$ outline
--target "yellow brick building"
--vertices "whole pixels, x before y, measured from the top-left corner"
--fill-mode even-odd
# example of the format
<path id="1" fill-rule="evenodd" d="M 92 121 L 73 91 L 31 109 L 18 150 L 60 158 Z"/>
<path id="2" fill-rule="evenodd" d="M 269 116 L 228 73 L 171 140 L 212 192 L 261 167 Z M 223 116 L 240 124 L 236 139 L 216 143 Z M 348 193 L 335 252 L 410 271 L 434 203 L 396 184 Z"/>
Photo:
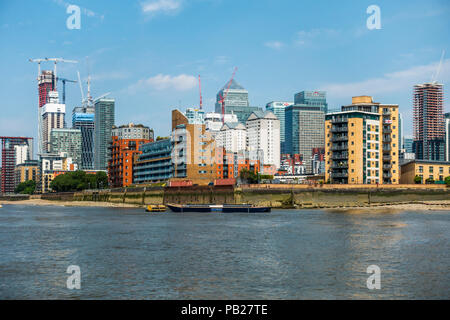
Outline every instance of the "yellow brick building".
<path id="1" fill-rule="evenodd" d="M 172 158 L 174 170 L 173 180 L 192 180 L 193 184 L 203 185 L 207 185 L 214 182 L 217 177 L 217 171 L 215 157 L 215 141 L 210 132 L 207 132 L 205 124 L 191 124 L 186 116 L 178 110 L 172 110 L 172 133 L 173 145 Z"/>
<path id="2" fill-rule="evenodd" d="M 450 176 L 450 162 L 431 161 L 423 160 L 414 160 L 401 165 L 401 173 L 400 184 L 415 184 L 415 177 L 417 176 L 421 178 L 421 183 L 424 184 L 428 181 L 430 184 L 430 178 L 433 182 L 439 182 L 443 183 L 446 177 Z"/>
<path id="3" fill-rule="evenodd" d="M 399 170 L 399 148 L 398 105 L 387 105 L 373 102 L 372 97 L 366 96 L 353 97 L 351 105 L 343 106 L 340 112 L 331 113 L 326 115 L 325 128 L 325 177 L 326 181 L 336 184 L 398 184 L 400 179 Z"/>
<path id="4" fill-rule="evenodd" d="M 27 160 L 23 163 L 15 166 L 15 186 L 17 187 L 20 183 L 25 182 L 31 180 L 38 182 L 39 176 L 39 164 L 37 160 Z"/>

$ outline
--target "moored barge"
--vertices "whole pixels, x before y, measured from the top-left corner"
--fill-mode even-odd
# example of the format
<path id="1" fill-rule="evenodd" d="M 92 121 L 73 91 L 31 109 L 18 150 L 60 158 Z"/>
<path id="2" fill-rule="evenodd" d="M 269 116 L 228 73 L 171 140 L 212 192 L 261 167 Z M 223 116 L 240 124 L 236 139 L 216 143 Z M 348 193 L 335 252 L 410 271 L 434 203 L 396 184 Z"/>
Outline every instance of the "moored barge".
<path id="1" fill-rule="evenodd" d="M 231 204 L 217 205 L 211 204 L 201 205 L 185 204 L 187 205 L 173 204 L 167 204 L 167 206 L 171 211 L 176 212 L 221 212 L 226 213 L 239 212 L 256 213 L 267 212 L 271 212 L 271 207 L 261 206 L 256 206 L 245 204 Z"/>

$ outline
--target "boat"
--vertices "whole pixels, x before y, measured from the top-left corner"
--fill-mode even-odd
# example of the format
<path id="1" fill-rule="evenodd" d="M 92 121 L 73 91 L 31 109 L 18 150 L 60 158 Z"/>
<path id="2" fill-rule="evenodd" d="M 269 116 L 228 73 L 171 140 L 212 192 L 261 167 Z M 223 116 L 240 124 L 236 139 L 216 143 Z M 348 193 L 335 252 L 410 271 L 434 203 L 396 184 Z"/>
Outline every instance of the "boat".
<path id="1" fill-rule="evenodd" d="M 148 205 L 146 209 L 147 212 L 165 212 L 167 208 L 165 207 L 167 206 L 161 205 Z"/>
<path id="2" fill-rule="evenodd" d="M 2 205 L 0 203 L 0 208 L 2 208 Z"/>
<path id="3" fill-rule="evenodd" d="M 167 204 L 167 206 L 171 211 L 176 212 L 221 212 L 225 213 L 240 212 L 252 213 L 267 212 L 271 212 L 271 207 L 261 206 L 255 206 L 248 204 L 227 204 L 219 205 L 213 204 L 199 205 L 185 204 L 187 205 L 173 204 Z"/>

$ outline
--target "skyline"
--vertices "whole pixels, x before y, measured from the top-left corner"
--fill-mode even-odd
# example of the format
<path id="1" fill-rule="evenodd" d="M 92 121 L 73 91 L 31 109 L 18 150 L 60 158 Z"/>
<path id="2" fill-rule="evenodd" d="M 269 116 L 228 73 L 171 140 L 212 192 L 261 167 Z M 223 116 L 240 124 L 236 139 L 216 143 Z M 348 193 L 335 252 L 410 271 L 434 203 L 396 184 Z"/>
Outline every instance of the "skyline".
<path id="1" fill-rule="evenodd" d="M 373 96 L 375 102 L 399 104 L 404 122 L 404 135 L 412 135 L 412 97 L 414 84 L 428 82 L 436 71 L 442 50 L 448 51 L 450 23 L 445 17 L 450 11 L 450 4 L 442 0 L 431 1 L 425 4 L 415 1 L 401 4 L 377 1 L 381 9 L 382 30 L 368 30 L 366 26 L 366 9 L 373 2 L 361 1 L 356 5 L 347 0 L 341 5 L 325 3 L 300 3 L 265 1 L 242 3 L 237 1 L 205 0 L 181 1 L 174 0 L 136 1 L 128 5 L 105 2 L 71 1 L 82 8 L 81 30 L 70 30 L 65 26 L 68 15 L 64 9 L 68 3 L 60 0 L 48 0 L 32 3 L 21 1 L 0 4 L 0 41 L 5 49 L 1 53 L 3 74 L 14 74 L 0 79 L 3 108 L 0 123 L 0 134 L 5 135 L 37 137 L 37 67 L 27 59 L 57 56 L 80 61 L 77 65 L 58 64 L 58 75 L 75 80 L 78 69 L 85 81 L 87 76 L 86 55 L 89 59 L 93 98 L 109 91 L 116 102 L 116 125 L 132 122 L 147 125 L 155 130 L 155 136 L 166 136 L 170 130 L 170 109 L 199 106 L 197 75 L 201 74 L 204 110 L 213 112 L 216 94 L 229 79 L 234 66 L 238 67 L 236 81 L 249 91 L 250 105 L 265 108 L 266 103 L 273 101 L 292 101 L 295 93 L 305 90 L 325 90 L 330 110 L 350 103 L 352 96 L 363 95 Z M 67 113 L 80 104 L 81 98 L 78 84 L 66 84 L 67 98 Z M 444 84 L 444 98 L 450 79 L 450 59 L 445 58 L 437 81 Z M 53 64 L 42 64 L 42 70 L 53 69 Z M 450 112 L 448 100 L 444 100 L 444 112 Z M 218 12 L 229 19 L 217 19 Z M 412 43 L 412 32 L 418 41 Z M 283 15 L 283 20 L 276 20 L 277 15 Z M 17 109 L 25 111 L 17 117 Z"/>

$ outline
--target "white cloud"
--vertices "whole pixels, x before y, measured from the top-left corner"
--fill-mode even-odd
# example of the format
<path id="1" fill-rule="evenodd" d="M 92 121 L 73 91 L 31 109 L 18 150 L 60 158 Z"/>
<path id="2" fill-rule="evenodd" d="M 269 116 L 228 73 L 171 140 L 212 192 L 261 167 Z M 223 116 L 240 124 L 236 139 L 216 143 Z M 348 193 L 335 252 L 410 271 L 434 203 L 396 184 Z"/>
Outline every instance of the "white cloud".
<path id="1" fill-rule="evenodd" d="M 219 65 L 223 65 L 229 62 L 229 58 L 226 56 L 218 56 L 214 58 L 214 64 Z"/>
<path id="2" fill-rule="evenodd" d="M 142 12 L 148 14 L 154 14 L 162 12 L 165 13 L 175 12 L 181 8 L 181 0 L 151 0 L 153 1 L 148 1 L 141 3 Z"/>
<path id="3" fill-rule="evenodd" d="M 322 89 L 326 91 L 329 96 L 340 98 L 349 97 L 359 95 L 374 95 L 408 90 L 412 90 L 413 85 L 431 81 L 432 76 L 435 74 L 438 66 L 438 62 L 432 64 L 416 66 L 408 69 L 385 74 L 383 77 L 369 79 L 358 82 L 328 84 L 323 86 Z M 450 58 L 443 61 L 441 70 L 439 75 L 437 81 L 441 83 L 450 81 Z"/>
<path id="4" fill-rule="evenodd" d="M 135 91 L 147 88 L 153 89 L 159 91 L 165 90 L 169 89 L 179 91 L 186 91 L 191 89 L 197 86 L 197 78 L 191 75 L 181 74 L 177 76 L 166 75 L 162 74 L 156 75 L 156 76 L 146 79 L 141 80 L 129 87 L 130 91 Z"/>
<path id="5" fill-rule="evenodd" d="M 307 30 L 302 30 L 297 32 L 295 41 L 293 42 L 297 45 L 303 45 L 308 44 L 314 39 L 318 39 L 316 38 L 322 39 L 324 38 L 338 35 L 340 32 L 339 30 L 322 28 L 323 29 L 314 29 L 306 31 Z"/>
<path id="6" fill-rule="evenodd" d="M 268 41 L 270 42 L 266 42 L 264 45 L 267 47 L 278 50 L 282 48 L 285 45 L 281 42 L 277 41 Z"/>

